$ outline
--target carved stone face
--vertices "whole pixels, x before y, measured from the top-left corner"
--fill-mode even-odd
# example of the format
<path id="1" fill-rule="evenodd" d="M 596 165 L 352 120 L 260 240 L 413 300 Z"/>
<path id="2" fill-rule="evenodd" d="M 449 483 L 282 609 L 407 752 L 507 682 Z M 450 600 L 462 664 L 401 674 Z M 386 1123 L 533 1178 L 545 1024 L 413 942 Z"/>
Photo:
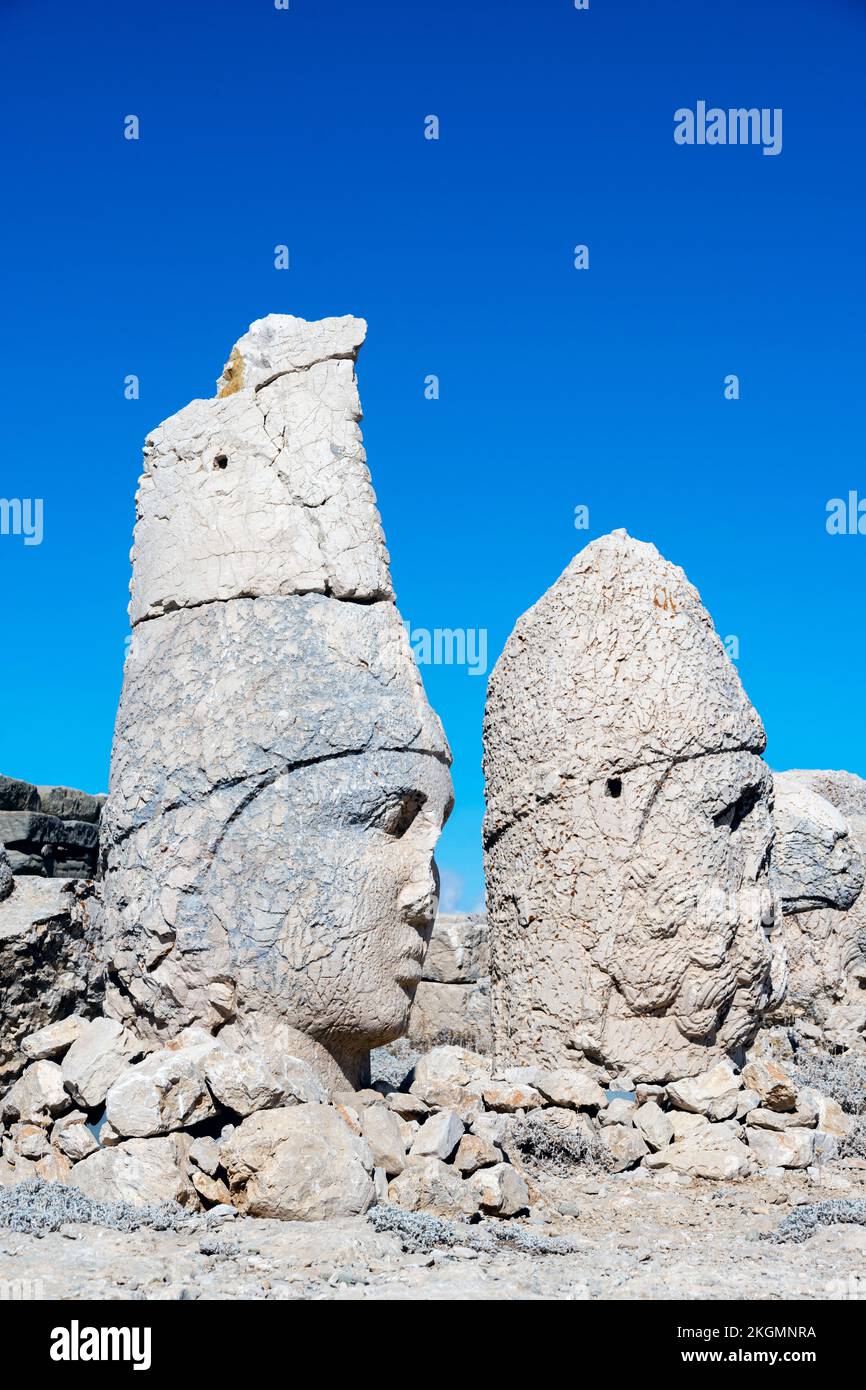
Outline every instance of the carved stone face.
<path id="1" fill-rule="evenodd" d="M 439 897 L 432 853 L 451 805 L 450 775 L 444 764 L 429 756 L 401 753 L 338 758 L 295 771 L 273 783 L 234 821 L 221 849 L 215 911 L 230 925 L 228 971 L 242 983 L 245 1010 L 273 1015 L 334 1050 L 360 1051 L 388 1042 L 405 1031 Z"/>
<path id="2" fill-rule="evenodd" d="M 493 674 L 485 726 L 488 813 L 485 827 L 493 980 L 494 1035 L 498 1063 L 567 1066 L 586 1055 L 636 1079 L 661 1082 L 697 1072 L 749 1037 L 769 999 L 784 984 L 770 944 L 779 905 L 772 867 L 772 778 L 760 756 L 764 733 L 691 585 L 651 547 L 616 534 L 592 544 L 519 624 Z"/>
<path id="3" fill-rule="evenodd" d="M 148 436 L 138 498 L 130 613 L 134 625 L 112 751 L 110 792 L 102 827 L 104 934 L 112 962 L 105 1007 L 145 1036 L 172 1037 L 191 1023 L 232 1030 L 318 1064 L 325 1080 L 361 1081 L 369 1049 L 403 1031 L 436 903 L 432 849 L 451 806 L 450 754 L 439 722 L 428 704 L 393 597 L 387 554 L 358 424 L 361 414 L 354 365 L 367 325 L 350 317 L 310 323 L 282 314 L 255 322 L 234 347 L 214 400 L 195 400 Z"/>

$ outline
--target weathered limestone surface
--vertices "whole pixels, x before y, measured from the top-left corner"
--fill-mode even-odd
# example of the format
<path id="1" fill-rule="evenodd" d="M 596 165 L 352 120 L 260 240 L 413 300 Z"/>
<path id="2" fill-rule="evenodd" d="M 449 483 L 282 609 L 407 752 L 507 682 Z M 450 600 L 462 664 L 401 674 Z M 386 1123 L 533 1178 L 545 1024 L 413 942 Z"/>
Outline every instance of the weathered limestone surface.
<path id="1" fill-rule="evenodd" d="M 783 911 L 786 916 L 828 908 L 841 911 L 849 909 L 860 895 L 864 882 L 864 863 L 852 838 L 849 822 L 831 801 L 811 788 L 804 773 L 789 772 L 774 774 L 776 841 L 773 860 L 778 871 Z"/>
<path id="2" fill-rule="evenodd" d="M 780 905 L 769 861 L 773 835 L 771 774 L 761 758 L 765 733 L 691 583 L 652 547 L 617 531 L 585 547 L 542 599 L 519 620 L 491 677 L 484 732 L 487 803 L 485 847 L 491 944 L 495 1056 L 499 1065 L 537 1063 L 561 1068 L 587 1057 L 626 1071 L 636 1081 L 664 1081 L 703 1072 L 730 1049 L 749 1041 L 766 1006 L 784 991 L 784 958 L 772 945 Z"/>
<path id="3" fill-rule="evenodd" d="M 325 1082 L 363 1079 L 370 1048 L 403 1033 L 437 899 L 431 854 L 451 804 L 450 755 L 439 722 L 429 707 L 393 597 L 381 528 L 362 448 L 354 360 L 365 333 L 364 322 L 348 318 L 313 324 L 275 314 L 254 324 L 232 353 L 217 399 L 193 402 L 149 437 L 139 495 L 130 611 L 134 628 L 115 733 L 109 797 L 103 821 L 105 932 L 113 967 L 107 1009 L 161 1040 L 196 1022 L 212 1030 L 229 1019 L 261 1038 L 278 1034 L 286 1052 L 318 1064 Z"/>
<path id="4" fill-rule="evenodd" d="M 777 798 L 782 808 L 781 850 L 791 868 L 790 827 L 794 808 L 808 806 L 814 814 L 800 836 L 801 860 L 815 865 L 802 871 L 800 876 L 811 880 L 815 892 L 802 891 L 803 910 L 787 909 L 784 921 L 785 944 L 789 962 L 789 984 L 786 998 L 775 1016 L 813 1030 L 817 1039 L 832 1046 L 862 1047 L 866 1042 L 866 892 L 861 891 L 866 853 L 866 780 L 847 771 L 793 771 L 775 775 Z M 819 819 L 814 808 L 829 805 Z"/>
<path id="5" fill-rule="evenodd" d="M 105 798 L 64 787 L 34 786 L 16 779 L 0 775 L 0 900 L 9 893 L 3 891 L 8 874 L 3 860 L 14 875 L 65 878 L 92 878 L 96 870 L 100 813 Z"/>
<path id="6" fill-rule="evenodd" d="M 72 1013 L 84 1013 L 97 1007 L 101 999 L 103 966 L 93 908 L 92 890 L 80 884 L 76 889 L 57 879 L 25 876 L 13 878 L 10 894 L 0 904 L 0 1091 L 18 1075 L 29 1059 L 20 1047 L 27 1035 Z"/>

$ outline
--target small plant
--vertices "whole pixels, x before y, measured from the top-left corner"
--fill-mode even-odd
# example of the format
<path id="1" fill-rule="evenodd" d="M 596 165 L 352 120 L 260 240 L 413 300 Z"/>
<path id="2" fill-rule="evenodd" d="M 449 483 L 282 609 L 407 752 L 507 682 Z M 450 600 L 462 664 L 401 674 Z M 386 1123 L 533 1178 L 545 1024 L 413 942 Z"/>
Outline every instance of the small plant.
<path id="1" fill-rule="evenodd" d="M 538 1112 L 533 1112 L 515 1124 L 509 1133 L 509 1143 L 516 1147 L 524 1159 L 543 1171 L 561 1176 L 569 1175 L 578 1166 L 595 1173 L 609 1170 L 611 1163 L 610 1153 L 599 1137 L 588 1135 L 582 1128 L 560 1127 Z"/>
<path id="2" fill-rule="evenodd" d="M 840 1224 L 851 1224 L 866 1225 L 866 1199 L 849 1199 L 827 1200 L 818 1203 L 799 1206 L 784 1217 L 776 1231 L 762 1236 L 775 1242 L 785 1242 L 802 1243 L 822 1227 Z"/>
<path id="3" fill-rule="evenodd" d="M 790 1069 L 794 1078 L 801 1086 L 814 1088 L 836 1101 L 845 1113 L 856 1116 L 866 1114 L 866 1054 L 849 1052 L 837 1054 L 827 1052 L 807 1051 L 801 1048 L 797 1052 Z"/>

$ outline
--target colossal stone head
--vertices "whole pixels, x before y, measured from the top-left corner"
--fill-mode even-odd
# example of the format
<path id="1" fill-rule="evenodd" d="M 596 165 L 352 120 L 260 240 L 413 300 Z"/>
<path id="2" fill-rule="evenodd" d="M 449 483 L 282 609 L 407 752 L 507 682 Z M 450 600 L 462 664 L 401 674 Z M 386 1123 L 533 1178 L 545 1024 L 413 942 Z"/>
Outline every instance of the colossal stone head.
<path id="1" fill-rule="evenodd" d="M 834 1048 L 862 1047 L 866 1041 L 866 895 L 863 890 L 866 855 L 866 780 L 845 771 L 797 771 L 775 774 L 777 852 L 784 917 L 784 938 L 789 967 L 788 991 L 773 1020 L 791 1024 Z"/>
<path id="2" fill-rule="evenodd" d="M 105 929 L 112 957 L 107 1009 L 150 1037 L 170 1037 L 191 1023 L 238 1032 L 309 1058 L 329 1080 L 363 1081 L 370 1049 L 403 1033 L 437 904 L 433 850 L 452 803 L 450 754 L 439 722 L 427 701 L 393 597 L 387 555 L 363 451 L 354 363 L 367 326 L 353 317 L 311 322 L 273 314 L 255 323 L 234 349 L 214 400 L 193 402 L 148 437 L 138 498 L 130 610 L 133 626 L 113 747 L 109 797 L 103 821 Z"/>
<path id="3" fill-rule="evenodd" d="M 595 541 L 578 554 L 554 586 L 519 620 L 491 676 L 484 731 L 487 810 L 484 835 L 491 942 L 495 1053 L 499 1064 L 577 1065 L 584 1057 L 640 1079 L 663 1082 L 703 1070 L 721 1054 L 750 1039 L 767 1004 L 784 990 L 784 961 L 771 948 L 779 902 L 771 869 L 772 777 L 761 758 L 765 734 L 694 587 L 654 549 L 620 531 Z"/>

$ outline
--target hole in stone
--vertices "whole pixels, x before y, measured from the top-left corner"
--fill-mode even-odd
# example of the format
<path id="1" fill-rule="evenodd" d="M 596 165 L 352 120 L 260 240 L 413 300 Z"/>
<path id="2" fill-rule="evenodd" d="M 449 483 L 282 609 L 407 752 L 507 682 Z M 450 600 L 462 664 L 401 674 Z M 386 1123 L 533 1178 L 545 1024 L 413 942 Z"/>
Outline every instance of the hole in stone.
<path id="1" fill-rule="evenodd" d="M 223 454 L 220 454 L 215 457 L 213 465 L 215 469 L 219 469 L 223 470 L 227 468 L 228 462 L 227 456 Z"/>
<path id="2" fill-rule="evenodd" d="M 607 792 L 611 797 L 616 798 L 620 797 L 622 790 L 622 779 L 617 777 L 607 779 Z"/>

